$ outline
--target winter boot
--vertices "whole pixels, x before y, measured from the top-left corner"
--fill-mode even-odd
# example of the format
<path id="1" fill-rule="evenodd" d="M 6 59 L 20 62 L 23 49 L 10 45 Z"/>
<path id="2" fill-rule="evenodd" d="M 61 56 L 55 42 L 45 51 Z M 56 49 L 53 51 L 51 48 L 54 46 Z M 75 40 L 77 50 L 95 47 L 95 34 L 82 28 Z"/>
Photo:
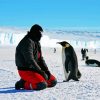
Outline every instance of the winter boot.
<path id="1" fill-rule="evenodd" d="M 37 84 L 37 89 L 35 90 L 41 90 L 46 88 L 47 87 L 47 83 L 45 82 L 41 82 Z"/>
<path id="2" fill-rule="evenodd" d="M 23 89 L 24 89 L 24 85 L 25 81 L 21 79 L 15 83 L 15 88 L 16 90 Z"/>

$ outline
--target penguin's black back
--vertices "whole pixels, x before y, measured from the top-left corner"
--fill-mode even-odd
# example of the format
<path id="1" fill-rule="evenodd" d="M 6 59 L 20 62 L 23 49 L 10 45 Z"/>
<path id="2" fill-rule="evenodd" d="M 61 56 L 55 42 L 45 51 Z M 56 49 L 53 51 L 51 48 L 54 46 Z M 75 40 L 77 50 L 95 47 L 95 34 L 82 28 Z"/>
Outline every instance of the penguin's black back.
<path id="1" fill-rule="evenodd" d="M 70 59 L 72 63 L 73 66 L 78 66 L 77 56 L 75 52 L 73 47 L 70 45 L 69 47 L 65 48 L 65 52 L 66 60 L 68 59 L 69 60 Z"/>
<path id="2" fill-rule="evenodd" d="M 74 78 L 72 77 L 79 79 L 77 77 L 78 69 L 78 65 L 77 56 L 75 52 L 73 47 L 72 46 L 68 46 L 70 47 L 65 48 L 65 54 L 66 58 L 65 63 L 65 68 L 68 73 L 70 70 L 70 77 L 71 77 Z"/>

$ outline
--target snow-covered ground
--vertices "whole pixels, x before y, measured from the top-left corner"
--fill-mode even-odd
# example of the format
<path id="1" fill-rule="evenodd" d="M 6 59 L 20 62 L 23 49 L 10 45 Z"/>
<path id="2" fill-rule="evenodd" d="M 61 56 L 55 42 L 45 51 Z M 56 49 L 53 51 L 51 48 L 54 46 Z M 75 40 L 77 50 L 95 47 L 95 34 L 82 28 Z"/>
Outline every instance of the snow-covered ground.
<path id="1" fill-rule="evenodd" d="M 48 66 L 48 67 L 52 74 L 54 74 L 57 79 L 58 82 L 56 86 L 52 88 L 48 88 L 44 90 L 39 91 L 29 90 L 15 90 L 14 86 L 16 81 L 18 81 L 20 78 L 17 72 L 17 69 L 15 65 L 15 50 L 16 46 L 18 43 L 24 36 L 27 32 L 27 30 L 22 30 L 15 28 L 0 28 L 0 100 L 100 100 L 100 69 L 99 67 L 87 66 L 85 65 L 85 61 L 81 60 L 82 59 L 81 54 L 81 48 L 88 48 L 89 51 L 87 55 L 91 58 L 96 59 L 100 61 L 100 31 L 85 31 L 81 30 L 75 31 L 69 30 L 71 31 L 65 30 L 45 30 L 43 34 L 44 34 L 41 40 L 42 49 L 44 58 Z M 61 46 L 55 43 L 63 40 L 65 40 L 69 42 L 75 49 L 78 59 L 79 69 L 82 74 L 82 76 L 79 82 L 72 81 L 72 80 L 68 82 L 63 82 L 64 78 L 64 73 L 62 64 L 61 47 Z M 54 47 L 57 49 L 56 53 L 54 53 Z M 96 54 L 95 52 L 96 49 Z"/>
<path id="2" fill-rule="evenodd" d="M 19 80 L 19 76 L 16 69 L 14 57 L 15 53 L 15 47 L 9 46 L 3 46 L 5 47 L 0 47 L 0 100 L 100 100 L 100 68 L 98 67 L 96 67 L 86 66 L 83 60 L 81 60 L 81 56 L 80 49 L 76 49 L 75 47 L 75 50 L 77 54 L 79 66 L 79 69 L 82 74 L 82 76 L 79 82 L 72 81 L 72 80 L 68 82 L 63 82 L 64 78 L 61 55 L 61 47 L 57 48 L 56 49 L 57 50 L 55 54 L 53 51 L 55 49 L 51 48 L 47 47 L 42 47 L 44 58 L 52 74 L 54 74 L 58 81 L 57 85 L 56 86 L 52 88 L 48 88 L 40 91 L 28 90 L 16 90 L 14 89 L 14 85 L 17 80 Z M 94 49 L 89 49 L 89 50 L 88 54 L 90 58 L 92 58 L 96 59 L 100 61 L 100 49 L 97 50 L 96 54 L 94 53 Z"/>

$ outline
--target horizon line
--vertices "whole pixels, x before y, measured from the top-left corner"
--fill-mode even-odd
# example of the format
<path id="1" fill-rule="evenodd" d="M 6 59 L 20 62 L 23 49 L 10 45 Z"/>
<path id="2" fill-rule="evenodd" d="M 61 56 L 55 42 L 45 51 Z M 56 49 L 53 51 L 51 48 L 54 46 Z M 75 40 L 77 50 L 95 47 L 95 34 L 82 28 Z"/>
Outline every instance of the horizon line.
<path id="1" fill-rule="evenodd" d="M 71 27 L 65 26 L 67 27 L 43 27 L 44 30 L 78 30 L 76 31 L 81 30 L 86 31 L 84 30 L 91 31 L 100 31 L 100 26 L 95 27 L 97 26 L 91 27 Z M 24 30 L 28 30 L 32 27 L 27 26 L 29 27 L 21 26 L 0 26 L 0 29 L 10 29 L 15 30 L 13 29 Z"/>

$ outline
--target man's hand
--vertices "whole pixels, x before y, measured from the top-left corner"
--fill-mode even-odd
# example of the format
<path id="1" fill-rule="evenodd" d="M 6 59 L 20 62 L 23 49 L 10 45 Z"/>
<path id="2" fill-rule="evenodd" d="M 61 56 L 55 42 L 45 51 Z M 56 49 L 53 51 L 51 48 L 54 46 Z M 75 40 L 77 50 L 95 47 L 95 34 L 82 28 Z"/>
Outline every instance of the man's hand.
<path id="1" fill-rule="evenodd" d="M 47 80 L 48 80 L 48 75 L 43 71 L 42 70 L 40 74 Z"/>
<path id="2" fill-rule="evenodd" d="M 50 71 L 45 71 L 46 75 L 47 73 L 48 79 L 49 80 L 51 75 Z"/>

